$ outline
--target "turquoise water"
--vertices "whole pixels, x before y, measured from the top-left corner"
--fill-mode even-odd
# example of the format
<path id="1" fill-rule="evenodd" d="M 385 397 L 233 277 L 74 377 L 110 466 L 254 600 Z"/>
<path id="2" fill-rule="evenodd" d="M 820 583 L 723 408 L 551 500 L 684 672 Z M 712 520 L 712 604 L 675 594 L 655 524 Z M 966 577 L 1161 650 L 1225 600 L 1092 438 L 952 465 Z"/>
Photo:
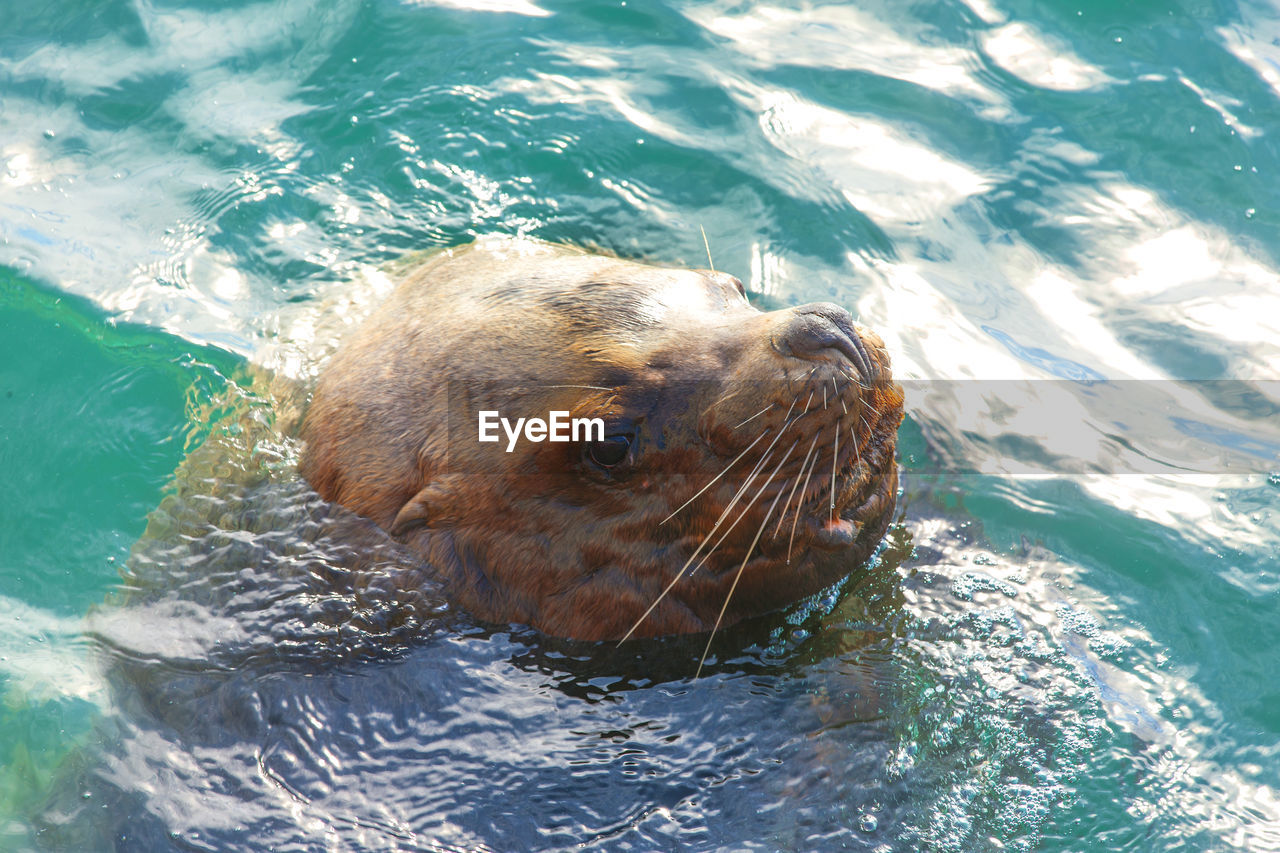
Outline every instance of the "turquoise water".
<path id="1" fill-rule="evenodd" d="M 579 843 L 603 849 L 1280 849 L 1280 520 L 1280 144 L 1280 12 L 1267 4 L 989 3 L 846 4 L 507 2 L 0 3 L 0 614 L 0 846 L 83 848 L 563 849 Z M 827 597 L 724 636 L 709 675 L 689 678 L 700 649 L 677 640 L 617 653 L 444 620 L 410 641 L 359 608 L 361 631 L 397 638 L 394 656 L 314 664 L 265 655 L 285 619 L 272 609 L 318 594 L 286 571 L 275 588 L 266 572 L 314 510 L 290 470 L 295 446 L 245 426 L 267 407 L 247 365 L 268 364 L 306 380 L 338 332 L 382 291 L 378 268 L 405 253 L 500 232 L 592 245 L 669 264 L 705 264 L 703 229 L 716 267 L 737 274 L 765 307 L 834 299 L 882 334 L 909 389 L 902 445 L 904 516 L 878 566 Z M 139 552 L 129 576 L 189 591 L 189 611 L 113 605 L 132 548 L 166 493 L 175 530 L 198 530 L 199 469 L 172 485 L 175 468 L 211 434 L 232 480 L 262 468 L 250 488 L 221 499 L 254 550 L 241 600 L 163 550 Z M 243 520 L 263 493 L 275 512 Z"/>

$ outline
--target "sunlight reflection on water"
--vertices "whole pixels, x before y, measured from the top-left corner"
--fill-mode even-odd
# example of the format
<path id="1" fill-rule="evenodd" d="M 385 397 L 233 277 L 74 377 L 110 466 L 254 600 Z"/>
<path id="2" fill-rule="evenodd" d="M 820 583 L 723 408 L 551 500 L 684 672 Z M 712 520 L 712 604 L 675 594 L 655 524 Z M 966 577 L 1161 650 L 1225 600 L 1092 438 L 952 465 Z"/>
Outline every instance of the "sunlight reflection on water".
<path id="1" fill-rule="evenodd" d="M 803 767 L 789 783 L 774 783 L 763 757 L 709 759 L 717 734 L 673 710 L 668 729 L 688 728 L 708 783 L 690 788 L 672 767 L 695 758 L 644 733 L 651 769 L 666 781 L 626 799 L 628 818 L 556 813 L 546 847 L 589 825 L 599 837 L 733 845 L 729 821 L 795 796 L 797 818 L 769 823 L 788 842 L 926 843 L 939 851 L 987 843 L 1070 849 L 1070 819 L 1094 830 L 1097 843 L 1280 849 L 1274 694 L 1267 689 L 1274 625 L 1280 293 L 1274 188 L 1280 20 L 1269 6 L 1245 2 L 1194 15 L 1136 4 L 1061 10 L 982 0 L 901 5 L 471 3 L 459 0 L 315 4 L 278 0 L 230 9 L 178 4 L 105 5 L 97 18 L 67 7 L 19 14 L 0 40 L 0 262 L 20 276 L 90 300 L 115 321 L 136 321 L 308 380 L 344 333 L 391 289 L 397 256 L 498 232 L 588 244 L 661 262 L 704 266 L 703 227 L 717 268 L 738 274 L 768 308 L 833 299 L 883 336 L 910 397 L 904 497 L 917 553 L 901 562 L 915 628 L 951 626 L 957 635 L 885 641 L 908 662 L 890 676 L 847 646 L 839 607 L 804 624 L 828 656 L 762 670 L 779 727 L 724 712 L 751 748 L 775 749 Z M 600 757 L 556 728 L 567 719 L 628 727 L 630 714 L 583 706 L 508 665 L 520 640 L 467 640 L 455 660 L 442 650 L 443 683 L 481 697 L 484 717 L 521 732 L 532 785 L 622 783 L 612 775 L 556 776 L 559 761 L 626 761 L 623 747 Z M 8 663 L 28 703 L 60 701 L 30 679 L 56 668 L 67 696 L 98 696 L 74 629 L 5 589 L 6 618 L 49 635 L 51 647 Z M 797 710 L 806 694 L 831 721 L 859 715 L 832 697 L 864 677 L 899 690 L 881 728 L 832 727 L 812 742 Z M 486 796 L 482 780 L 459 770 L 455 803 L 443 768 L 436 796 L 451 838 L 485 844 L 462 801 Z M 501 753 L 480 728 L 438 757 L 444 769 Z M 947 809 L 884 801 L 906 779 L 925 780 Z M 996 777 L 964 750 L 964 735 L 988 739 L 1016 781 Z M 503 717 L 504 693 L 467 680 L 468 660 L 525 701 L 518 724 Z M 305 777 L 306 740 L 274 751 L 278 779 Z M 349 722 L 339 677 L 314 718 Z M 664 697 L 638 688 L 618 704 L 654 716 Z M 736 799 L 713 795 L 755 773 L 771 780 Z M 409 833 L 422 804 L 405 803 L 385 825 Z M 869 834 L 841 815 L 851 803 L 877 816 Z M 752 693 L 728 663 L 716 688 Z M 406 702 L 424 686 L 381 673 Z M 344 769 L 335 752 L 315 772 L 339 780 Z M 923 692 L 911 679 L 951 683 L 954 694 Z M 501 842 L 538 825 L 524 814 Z M 1027 716 L 993 701 L 1007 689 Z M 839 777 L 823 796 L 817 766 Z M 698 819 L 722 822 L 720 833 L 699 834 Z M 872 781 L 838 774 L 842 759 Z M 1037 757 L 1061 747 L 1062 764 Z"/>

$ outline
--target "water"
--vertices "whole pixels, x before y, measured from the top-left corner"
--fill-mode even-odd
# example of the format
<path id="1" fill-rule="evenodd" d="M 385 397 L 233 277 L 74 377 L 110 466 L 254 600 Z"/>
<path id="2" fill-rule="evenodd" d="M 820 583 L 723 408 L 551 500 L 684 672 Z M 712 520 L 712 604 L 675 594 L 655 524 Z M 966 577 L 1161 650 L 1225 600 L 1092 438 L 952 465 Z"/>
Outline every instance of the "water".
<path id="1" fill-rule="evenodd" d="M 337 2 L 24 4 L 0 0 L 0 468 L 0 696 L 0 847 L 108 848 L 562 849 L 579 844 L 606 849 L 1280 849 L 1280 712 L 1274 677 L 1280 638 L 1280 417 L 1280 182 L 1280 12 L 1266 4 L 962 3 L 823 5 L 500 2 Z M 291 407 L 248 366 L 266 361 L 305 381 L 340 330 L 386 288 L 378 268 L 405 253 L 499 232 L 587 244 L 668 263 L 704 264 L 703 228 L 717 267 L 738 274 L 765 307 L 832 298 L 883 334 L 910 394 L 902 441 L 904 515 L 877 564 L 826 596 L 724 634 L 702 679 L 691 679 L 701 643 L 677 638 L 615 650 L 474 625 L 419 584 L 411 597 L 367 580 L 409 571 L 375 530 L 357 555 L 341 549 L 359 523 L 318 504 L 291 472 L 298 448 L 278 432 Z M 140 591 L 122 606 L 122 571 Z"/>

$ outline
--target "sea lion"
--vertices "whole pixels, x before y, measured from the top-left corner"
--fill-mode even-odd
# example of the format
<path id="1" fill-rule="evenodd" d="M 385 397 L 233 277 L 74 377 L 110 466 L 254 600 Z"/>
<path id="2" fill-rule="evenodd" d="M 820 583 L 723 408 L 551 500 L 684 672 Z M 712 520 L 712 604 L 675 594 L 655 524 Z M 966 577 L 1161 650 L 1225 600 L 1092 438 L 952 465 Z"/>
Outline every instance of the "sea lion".
<path id="1" fill-rule="evenodd" d="M 484 241 L 438 253 L 408 271 L 391 296 L 345 341 L 322 372 L 303 424 L 301 472 L 320 495 L 374 521 L 432 566 L 450 597 L 482 621 L 524 623 L 552 635 L 587 641 L 701 632 L 780 608 L 831 585 L 868 559 L 885 533 L 896 499 L 895 435 L 902 418 L 902 398 L 881 339 L 830 302 L 763 313 L 748 302 L 741 281 L 723 272 L 663 268 L 532 240 Z M 573 441 L 479 441 L 480 413 L 543 420 L 556 411 L 601 422 L 603 429 Z"/>

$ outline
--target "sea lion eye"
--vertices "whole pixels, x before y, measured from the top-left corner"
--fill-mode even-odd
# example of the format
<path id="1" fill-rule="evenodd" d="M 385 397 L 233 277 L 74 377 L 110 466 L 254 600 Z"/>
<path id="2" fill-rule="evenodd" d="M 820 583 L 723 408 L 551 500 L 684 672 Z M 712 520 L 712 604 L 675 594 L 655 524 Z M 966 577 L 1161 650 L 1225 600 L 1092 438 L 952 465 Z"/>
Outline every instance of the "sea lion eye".
<path id="1" fill-rule="evenodd" d="M 586 452 L 591 461 L 602 468 L 609 468 L 617 466 L 626 459 L 632 442 L 632 436 L 628 434 L 617 434 L 607 436 L 601 440 L 587 443 Z"/>

